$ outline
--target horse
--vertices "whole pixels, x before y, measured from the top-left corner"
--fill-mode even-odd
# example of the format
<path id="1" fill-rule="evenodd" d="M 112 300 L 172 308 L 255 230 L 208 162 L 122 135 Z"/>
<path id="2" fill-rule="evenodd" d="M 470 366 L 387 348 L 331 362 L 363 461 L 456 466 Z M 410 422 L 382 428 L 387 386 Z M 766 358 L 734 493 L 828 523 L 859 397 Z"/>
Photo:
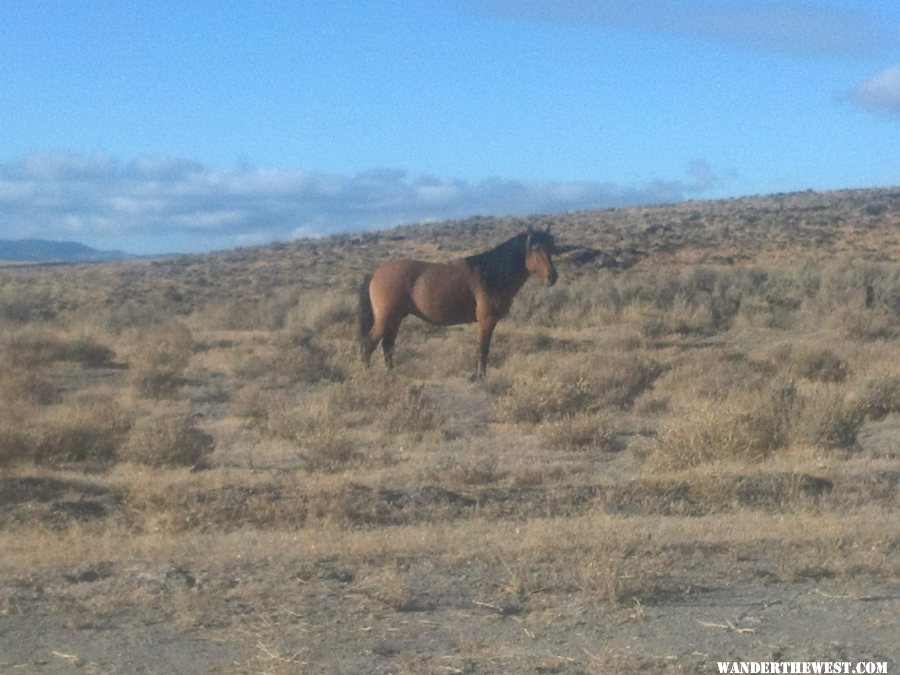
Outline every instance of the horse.
<path id="1" fill-rule="evenodd" d="M 485 378 L 491 339 L 498 321 L 508 314 L 514 297 L 532 274 L 548 287 L 553 286 L 559 277 L 553 264 L 554 240 L 550 231 L 535 231 L 530 227 L 525 231 L 487 251 L 450 262 L 438 263 L 407 259 L 396 259 L 383 264 L 365 278 L 359 289 L 358 334 L 362 361 L 368 366 L 372 354 L 381 341 L 386 368 L 392 369 L 395 342 L 401 322 L 410 314 L 435 325 L 453 325 L 477 322 L 478 356 L 474 378 Z"/>

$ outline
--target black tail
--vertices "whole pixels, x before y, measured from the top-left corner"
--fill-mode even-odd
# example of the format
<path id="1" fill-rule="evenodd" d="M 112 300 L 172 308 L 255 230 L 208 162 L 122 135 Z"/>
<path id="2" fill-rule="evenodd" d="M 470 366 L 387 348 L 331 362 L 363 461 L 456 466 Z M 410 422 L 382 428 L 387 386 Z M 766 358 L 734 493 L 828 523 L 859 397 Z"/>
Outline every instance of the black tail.
<path id="1" fill-rule="evenodd" d="M 358 338 L 361 346 L 367 342 L 369 334 L 374 324 L 374 313 L 369 292 L 369 286 L 371 279 L 371 275 L 367 275 L 363 281 L 359 289 L 359 301 L 357 314 Z"/>

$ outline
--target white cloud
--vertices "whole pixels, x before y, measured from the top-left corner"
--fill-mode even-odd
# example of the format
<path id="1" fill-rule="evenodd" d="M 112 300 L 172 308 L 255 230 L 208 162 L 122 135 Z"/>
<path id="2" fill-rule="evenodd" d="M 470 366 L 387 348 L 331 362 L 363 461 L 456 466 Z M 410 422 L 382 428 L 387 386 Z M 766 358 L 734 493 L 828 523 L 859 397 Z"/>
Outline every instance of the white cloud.
<path id="1" fill-rule="evenodd" d="M 141 158 L 126 164 L 110 157 L 60 153 L 31 155 L 15 162 L 0 165 L 0 238 L 76 239 L 101 248 L 119 248 L 138 253 L 209 250 L 282 239 L 388 227 L 396 224 L 467 217 L 473 215 L 521 215 L 639 204 L 678 201 L 708 189 L 716 179 L 706 163 L 696 161 L 688 168 L 686 180 L 655 181 L 643 186 L 623 186 L 610 183 L 586 181 L 572 182 L 532 181 L 492 178 L 477 182 L 431 176 L 413 177 L 398 169 L 379 169 L 352 176 L 281 170 L 216 170 L 189 160 L 163 157 Z"/>
<path id="2" fill-rule="evenodd" d="M 850 98 L 857 103 L 871 108 L 896 112 L 900 112 L 900 63 L 886 68 L 863 82 L 851 92 Z"/>
<path id="3" fill-rule="evenodd" d="M 683 2 L 671 2 L 667 0 L 620 0 L 613 2 L 602 0 L 473 0 L 475 4 L 492 13 L 509 18 L 545 21 L 578 25 L 608 27 L 718 41 L 756 49 L 815 54 L 827 53 L 849 56 L 869 53 L 890 44 L 896 32 L 886 27 L 890 24 L 872 12 L 795 0 L 735 2 L 715 2 L 711 0 L 687 0 Z"/>

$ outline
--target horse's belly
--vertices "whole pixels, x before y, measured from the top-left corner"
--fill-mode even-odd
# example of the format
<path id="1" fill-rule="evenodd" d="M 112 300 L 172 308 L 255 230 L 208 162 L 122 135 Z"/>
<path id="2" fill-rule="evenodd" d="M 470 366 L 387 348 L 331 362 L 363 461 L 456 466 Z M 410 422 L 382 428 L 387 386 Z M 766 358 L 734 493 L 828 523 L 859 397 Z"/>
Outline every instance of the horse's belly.
<path id="1" fill-rule="evenodd" d="M 463 279 L 457 279 L 453 272 L 445 270 L 441 272 L 425 274 L 418 278 L 412 290 L 411 295 L 415 309 L 413 313 L 420 318 L 435 324 L 446 325 L 474 322 L 476 318 L 476 305 L 474 297 Z"/>

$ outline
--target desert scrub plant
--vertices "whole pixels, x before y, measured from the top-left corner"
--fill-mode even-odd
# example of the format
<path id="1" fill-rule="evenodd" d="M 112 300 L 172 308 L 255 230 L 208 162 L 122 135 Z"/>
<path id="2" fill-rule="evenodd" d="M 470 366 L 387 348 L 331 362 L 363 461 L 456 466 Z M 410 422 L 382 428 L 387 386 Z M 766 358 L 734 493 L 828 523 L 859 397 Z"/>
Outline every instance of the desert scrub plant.
<path id="1" fill-rule="evenodd" d="M 246 331 L 263 330 L 277 330 L 283 327 L 286 316 L 293 302 L 292 292 L 288 289 L 280 288 L 270 295 L 263 292 L 255 285 L 253 296 L 249 294 L 218 299 L 205 305 L 195 313 L 198 321 L 207 328 L 222 330 Z M 225 283 L 235 284 L 234 280 Z"/>
<path id="2" fill-rule="evenodd" d="M 39 412 L 37 406 L 23 400 L 9 399 L 0 402 L 0 467 L 9 465 L 28 460 L 34 460 L 35 455 L 36 439 L 32 428 Z"/>
<path id="3" fill-rule="evenodd" d="M 700 303 L 689 299 L 685 296 L 679 294 L 671 305 L 665 309 L 651 308 L 646 309 L 641 324 L 641 334 L 649 338 L 659 338 L 670 334 L 689 335 L 713 335 L 716 331 L 710 306 L 706 303 Z"/>
<path id="4" fill-rule="evenodd" d="M 400 391 L 391 397 L 390 403 L 385 412 L 384 423 L 384 431 L 389 434 L 410 434 L 420 440 L 426 433 L 439 430 L 442 422 L 440 411 L 426 391 L 424 386 L 420 384 L 414 384 Z"/>
<path id="5" fill-rule="evenodd" d="M 464 488 L 494 484 L 506 477 L 506 472 L 501 469 L 497 457 L 488 453 L 486 456 L 467 460 L 461 460 L 455 457 L 439 462 L 434 466 L 429 479 L 439 484 L 443 483 L 454 488 Z"/>
<path id="6" fill-rule="evenodd" d="M 625 448 L 619 437 L 619 426 L 614 415 L 607 413 L 598 414 L 582 414 L 546 422 L 540 426 L 540 435 L 550 447 L 560 450 L 590 451 L 604 453 L 614 453 Z"/>
<path id="7" fill-rule="evenodd" d="M 247 426 L 260 429 L 265 429 L 273 409 L 276 394 L 255 384 L 251 384 L 240 389 L 229 399 L 229 412 L 233 415 L 242 419 Z"/>
<path id="8" fill-rule="evenodd" d="M 777 380 L 763 390 L 727 392 L 721 400 L 701 399 L 693 406 L 663 425 L 648 456 L 651 466 L 666 469 L 677 469 L 711 462 L 730 461 L 760 461 L 786 445 L 789 440 L 791 414 L 797 395 L 796 390 L 789 383 Z"/>
<path id="9" fill-rule="evenodd" d="M 135 420 L 127 440 L 121 449 L 120 460 L 157 467 L 168 466 L 173 467 L 182 466 L 193 467 L 202 465 L 215 448 L 215 443 L 211 435 L 194 426 L 195 418 L 187 410 L 165 410 L 153 411 Z"/>
<path id="10" fill-rule="evenodd" d="M 501 420 L 536 423 L 569 415 L 577 414 L 585 410 L 593 400 L 593 390 L 589 382 L 581 376 L 553 378 L 547 375 L 526 374 L 514 378 L 506 395 L 496 400 L 494 408 L 497 415 Z"/>
<path id="11" fill-rule="evenodd" d="M 106 396 L 84 396 L 78 398 L 74 402 L 51 406 L 43 410 L 35 429 L 34 461 L 41 465 L 56 465 L 85 461 L 106 463 L 114 461 L 130 427 L 130 422 L 124 411 L 113 401 Z"/>
<path id="12" fill-rule="evenodd" d="M 3 345 L 3 353 L 11 364 L 31 368 L 39 367 L 61 361 L 78 363 L 86 367 L 101 367 L 110 363 L 114 357 L 113 350 L 91 338 L 83 337 L 72 340 L 65 339 L 49 328 L 30 326 L 7 337 Z"/>
<path id="13" fill-rule="evenodd" d="M 885 375 L 872 378 L 864 382 L 858 396 L 858 405 L 869 419 L 880 420 L 892 413 L 900 412 L 900 376 L 894 375 Z"/>
<path id="14" fill-rule="evenodd" d="M 543 421 L 571 417 L 605 408 L 629 408 L 636 398 L 651 387 L 655 381 L 666 369 L 662 364 L 642 356 L 635 356 L 586 359 L 583 355 L 561 354 L 557 358 L 527 357 L 510 362 L 517 369 L 505 391 L 495 402 L 495 412 L 499 418 L 514 422 L 538 423 Z"/>
<path id="15" fill-rule="evenodd" d="M 171 396 L 183 383 L 183 375 L 192 355 L 194 343 L 192 334 L 189 328 L 180 322 L 172 322 L 152 328 L 142 337 L 140 346 L 131 363 L 131 381 L 137 392 L 142 396 L 150 398 L 160 398 Z"/>
<path id="16" fill-rule="evenodd" d="M 320 391 L 305 396 L 298 400 L 282 391 L 261 389 L 252 385 L 242 390 L 232 401 L 232 413 L 245 419 L 248 424 L 267 437 L 280 439 L 289 442 L 302 457 L 306 470 L 332 472 L 340 471 L 360 457 L 353 439 L 347 430 L 348 422 L 343 409 L 339 406 L 331 403 L 328 393 Z"/>
<path id="17" fill-rule="evenodd" d="M 332 339 L 351 337 L 356 314 L 356 294 L 355 289 L 348 291 L 301 292 L 298 296 L 295 306 L 287 312 L 284 322 L 284 331 L 290 334 L 297 333 L 304 334 L 310 331 L 319 336 Z"/>
<path id="18" fill-rule="evenodd" d="M 344 370 L 334 363 L 329 352 L 318 344 L 312 331 L 305 330 L 294 332 L 282 332 L 274 341 L 278 350 L 273 359 L 272 365 L 275 373 L 289 384 L 301 383 L 314 384 L 324 380 L 339 382 L 345 378 Z"/>
<path id="19" fill-rule="evenodd" d="M 0 467 L 12 465 L 25 460 L 34 458 L 35 441 L 31 436 L 16 426 L 5 421 L 0 424 Z"/>
<path id="20" fill-rule="evenodd" d="M 896 315 L 883 308 L 873 308 L 845 307 L 832 314 L 831 323 L 843 332 L 848 339 L 864 342 L 871 342 L 877 340 L 888 340 L 896 338 L 900 332 L 900 328 Z"/>
<path id="21" fill-rule="evenodd" d="M 298 333 L 281 332 L 275 335 L 269 348 L 263 349 L 237 366 L 235 372 L 243 381 L 252 380 L 269 387 L 277 387 L 284 388 L 299 384 L 311 385 L 326 381 L 341 382 L 346 376 L 344 369 L 337 365 L 330 351 L 319 345 L 309 330 Z"/>
<path id="22" fill-rule="evenodd" d="M 47 405 L 60 402 L 60 392 L 44 374 L 43 369 L 9 365 L 0 360 L 0 370 L 3 374 L 0 380 L 0 404 L 8 406 L 13 402 L 20 401 L 42 405 Z"/>
<path id="23" fill-rule="evenodd" d="M 770 384 L 777 370 L 769 361 L 753 359 L 739 351 L 708 349 L 702 355 L 692 354 L 686 359 L 664 372 L 654 384 L 655 393 L 669 396 L 673 407 L 678 407 L 679 403 L 686 401 L 690 406 L 696 398 L 721 401 L 724 392 L 750 392 L 763 390 Z"/>
<path id="24" fill-rule="evenodd" d="M 5 278 L 0 286 L 0 318 L 9 323 L 26 323 L 36 321 L 49 321 L 56 317 L 56 302 L 52 295 L 47 290 L 40 288 L 35 288 L 32 284 L 24 282 L 13 282 Z"/>
<path id="25" fill-rule="evenodd" d="M 843 389 L 834 385 L 821 385 L 814 390 L 806 394 L 795 409 L 792 425 L 792 433 L 795 440 L 825 449 L 838 450 L 852 450 L 856 448 L 858 433 L 866 417 L 866 406 L 859 401 L 847 396 Z"/>
<path id="26" fill-rule="evenodd" d="M 306 432 L 295 440 L 302 451 L 306 470 L 312 472 L 318 471 L 329 472 L 338 472 L 343 470 L 360 457 L 360 453 L 356 449 L 353 440 L 347 433 L 331 424 L 327 420 L 314 420 Z"/>
<path id="27" fill-rule="evenodd" d="M 849 369 L 847 362 L 830 349 L 812 346 L 808 346 L 795 350 L 793 358 L 795 371 L 799 376 L 812 381 L 836 383 L 844 381 L 848 377 Z"/>
<path id="28" fill-rule="evenodd" d="M 630 408 L 638 397 L 653 387 L 658 378 L 666 372 L 667 368 L 664 364 L 641 355 L 612 358 L 607 358 L 588 370 L 596 398 L 597 407 Z"/>
<path id="29" fill-rule="evenodd" d="M 742 299 L 752 290 L 756 278 L 741 270 L 698 267 L 685 270 L 665 271 L 651 275 L 639 274 L 627 278 L 620 286 L 620 301 L 642 316 L 642 332 L 648 337 L 660 337 L 670 334 L 695 335 L 711 335 L 727 330 L 740 308 Z"/>

